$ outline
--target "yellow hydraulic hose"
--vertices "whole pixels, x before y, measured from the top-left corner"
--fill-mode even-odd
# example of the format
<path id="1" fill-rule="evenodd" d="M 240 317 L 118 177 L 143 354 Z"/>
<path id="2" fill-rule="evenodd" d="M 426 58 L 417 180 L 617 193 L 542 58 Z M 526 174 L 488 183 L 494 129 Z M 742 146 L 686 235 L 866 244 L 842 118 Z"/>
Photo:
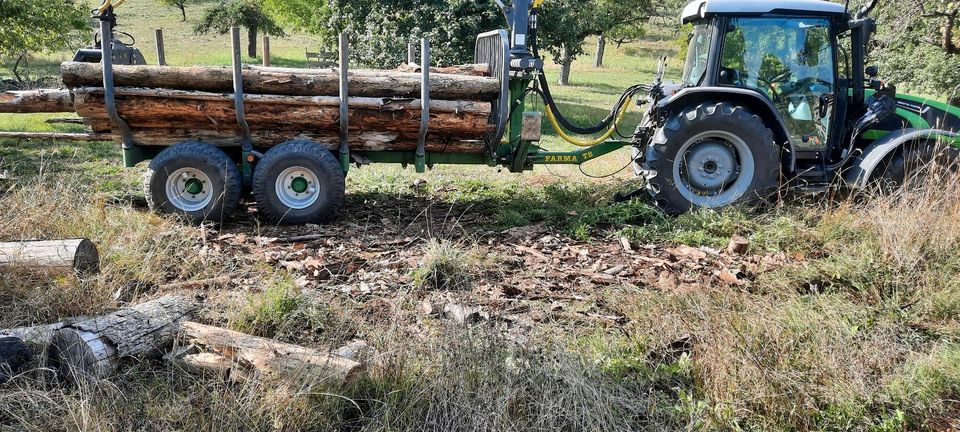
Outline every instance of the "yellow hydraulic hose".
<path id="1" fill-rule="evenodd" d="M 580 147 L 590 147 L 602 143 L 613 135 L 616 131 L 616 126 L 622 121 L 630 107 L 633 98 L 632 96 L 627 98 L 616 118 L 611 125 L 609 130 L 601 136 L 593 140 L 586 141 L 582 141 L 570 135 L 562 128 L 551 109 L 549 104 L 545 104 L 545 112 L 548 119 L 559 136 L 570 143 Z"/>

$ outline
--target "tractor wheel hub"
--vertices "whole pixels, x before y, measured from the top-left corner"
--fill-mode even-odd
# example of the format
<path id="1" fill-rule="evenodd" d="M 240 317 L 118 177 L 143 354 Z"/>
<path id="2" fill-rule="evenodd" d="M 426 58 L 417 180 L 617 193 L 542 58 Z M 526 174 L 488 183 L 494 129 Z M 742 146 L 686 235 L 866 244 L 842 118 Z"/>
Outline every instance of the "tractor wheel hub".
<path id="1" fill-rule="evenodd" d="M 737 171 L 737 162 L 735 151 L 726 145 L 718 142 L 707 141 L 694 146 L 686 155 L 687 178 L 693 188 L 706 192 L 719 192 L 736 179 Z"/>

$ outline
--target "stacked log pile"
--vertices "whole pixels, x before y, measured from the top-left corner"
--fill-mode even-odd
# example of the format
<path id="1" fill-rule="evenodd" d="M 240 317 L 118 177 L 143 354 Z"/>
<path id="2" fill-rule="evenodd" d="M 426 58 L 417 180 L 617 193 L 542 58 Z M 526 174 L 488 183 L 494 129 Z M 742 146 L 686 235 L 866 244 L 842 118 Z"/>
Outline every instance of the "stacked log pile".
<path id="1" fill-rule="evenodd" d="M 139 144 L 170 145 L 189 139 L 199 139 L 215 145 L 239 145 L 240 130 L 237 125 L 232 90 L 232 72 L 229 68 L 205 67 L 116 66 L 114 74 L 118 112 L 131 128 L 134 140 Z M 339 124 L 339 72 L 334 70 L 293 69 L 248 67 L 243 70 L 246 116 L 254 143 L 259 146 L 271 146 L 295 138 L 308 138 L 334 148 L 338 146 Z M 421 114 L 420 108 L 421 74 L 413 72 L 360 70 L 349 73 L 349 102 L 350 148 L 356 150 L 409 150 L 415 148 Z M 499 81 L 485 76 L 486 67 L 470 65 L 439 70 L 430 79 L 431 102 L 427 151 L 483 152 L 483 135 L 490 129 L 491 103 L 499 94 Z M 100 64 L 66 62 L 61 67 L 62 78 L 72 93 L 75 110 L 96 133 L 112 133 L 104 102 Z"/>

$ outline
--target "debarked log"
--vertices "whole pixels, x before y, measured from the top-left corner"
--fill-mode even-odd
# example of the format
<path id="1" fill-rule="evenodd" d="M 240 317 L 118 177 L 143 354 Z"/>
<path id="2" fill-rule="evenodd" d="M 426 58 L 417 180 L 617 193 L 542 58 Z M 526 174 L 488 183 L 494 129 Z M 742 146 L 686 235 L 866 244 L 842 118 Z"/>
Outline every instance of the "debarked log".
<path id="1" fill-rule="evenodd" d="M 96 273 L 99 269 L 99 255 L 96 247 L 89 239 L 68 239 L 64 240 L 43 240 L 0 243 L 0 266 L 15 266 L 31 268 L 40 268 L 47 271 L 70 273 L 74 273 L 82 275 Z"/>
<path id="2" fill-rule="evenodd" d="M 182 337 L 188 342 L 221 356 L 239 367 L 250 369 L 267 378 L 282 379 L 307 380 L 332 384 L 340 384 L 352 380 L 362 369 L 362 363 L 333 353 L 249 335 L 231 330 L 186 321 L 182 326 Z M 217 358 L 216 364 L 221 365 L 229 364 Z"/>
<path id="3" fill-rule="evenodd" d="M 10 91 L 0 93 L 0 113 L 52 113 L 73 112 L 73 104 L 70 92 L 64 89 L 36 89 L 38 90 L 20 91 Z"/>
<path id="4" fill-rule="evenodd" d="M 185 67 L 137 66 L 118 65 L 114 67 L 114 84 L 119 87 L 135 87 L 158 88 L 213 92 L 233 92 L 232 70 L 228 68 L 203 66 Z M 256 94 L 307 96 L 339 96 L 339 72 L 334 69 L 303 69 L 245 68 L 242 72 L 245 92 Z M 420 97 L 421 74 L 384 70 L 350 72 L 348 77 L 349 97 Z M 500 90 L 500 82 L 494 78 L 454 74 L 435 74 L 430 76 L 430 93 L 432 99 L 492 101 L 498 97 Z M 101 64 L 93 63 L 64 62 L 61 66 L 61 74 L 66 87 L 73 88 L 92 86 L 102 86 Z"/>

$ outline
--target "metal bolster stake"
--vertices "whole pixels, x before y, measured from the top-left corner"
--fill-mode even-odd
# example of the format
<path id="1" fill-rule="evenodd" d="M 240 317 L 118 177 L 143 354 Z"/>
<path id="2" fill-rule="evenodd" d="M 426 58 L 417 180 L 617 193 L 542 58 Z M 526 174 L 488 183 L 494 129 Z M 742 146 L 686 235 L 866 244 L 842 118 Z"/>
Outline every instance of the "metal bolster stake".
<path id="1" fill-rule="evenodd" d="M 421 63 L 422 76 L 421 87 L 421 122 L 418 137 L 415 161 L 416 172 L 421 173 L 425 172 L 426 165 L 425 160 L 425 149 L 426 137 L 429 129 L 430 109 L 430 44 L 428 39 L 422 38 Z"/>
<path id="2" fill-rule="evenodd" d="M 107 20 L 101 20 L 101 56 L 105 106 L 112 126 L 120 132 L 122 141 L 122 147 L 125 157 L 134 147 L 134 143 L 129 126 L 118 114 L 115 99 L 115 94 L 112 58 L 112 23 Z"/>
<path id="3" fill-rule="evenodd" d="M 234 98 L 236 118 L 242 134 L 241 138 L 242 152 L 241 168 L 244 184 L 248 186 L 252 183 L 252 163 L 254 158 L 253 153 L 252 141 L 249 126 L 245 117 L 242 66 L 240 36 L 240 31 L 238 26 L 231 27 L 232 39 L 232 54 L 233 76 Z"/>
<path id="4" fill-rule="evenodd" d="M 346 33 L 340 33 L 339 38 L 339 112 L 340 116 L 339 123 L 339 157 L 342 170 L 346 173 L 349 169 L 350 159 L 350 153 L 348 140 L 349 114 L 349 96 L 348 79 L 349 57 L 349 41 Z"/>

